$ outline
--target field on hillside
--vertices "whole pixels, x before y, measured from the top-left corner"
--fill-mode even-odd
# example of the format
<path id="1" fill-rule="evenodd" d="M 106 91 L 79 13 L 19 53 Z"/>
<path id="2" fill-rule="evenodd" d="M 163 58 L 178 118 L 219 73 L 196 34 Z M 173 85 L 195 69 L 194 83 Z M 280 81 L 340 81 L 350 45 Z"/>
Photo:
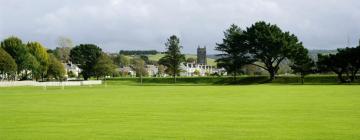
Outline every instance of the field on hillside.
<path id="1" fill-rule="evenodd" d="M 73 139 L 127 139 L 131 140 L 148 139 L 203 140 L 276 139 L 336 139 L 341 140 L 360 139 L 360 86 L 333 85 L 319 86 L 262 85 L 240 86 L 186 86 L 182 85 L 174 86 L 163 85 L 153 86 L 139 86 L 135 84 L 115 85 L 111 84 L 91 87 L 67 87 L 63 89 L 54 87 L 45 89 L 37 87 L 0 88 L 0 140 L 25 139 L 33 139 L 37 140 L 46 139 L 54 140 Z"/>

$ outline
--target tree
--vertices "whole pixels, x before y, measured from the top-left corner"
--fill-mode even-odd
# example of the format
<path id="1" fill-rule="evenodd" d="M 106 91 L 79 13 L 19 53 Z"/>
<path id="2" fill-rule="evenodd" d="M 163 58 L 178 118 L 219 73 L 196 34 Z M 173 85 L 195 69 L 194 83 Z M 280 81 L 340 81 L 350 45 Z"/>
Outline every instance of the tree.
<path id="1" fill-rule="evenodd" d="M 25 69 L 26 62 L 25 64 L 26 59 L 26 55 L 28 52 L 27 48 L 25 46 L 19 38 L 13 36 L 6 39 L 1 42 L 1 46 L 15 61 L 17 65 L 17 73 L 19 73 L 23 70 Z"/>
<path id="2" fill-rule="evenodd" d="M 31 55 L 32 54 L 34 56 L 39 63 L 40 64 L 37 70 L 38 74 L 39 75 L 35 75 L 37 79 L 38 78 L 40 77 L 43 81 L 44 80 L 43 78 L 45 77 L 48 69 L 49 63 L 49 56 L 45 47 L 44 47 L 38 42 L 29 42 L 27 45 L 28 48 Z"/>
<path id="3" fill-rule="evenodd" d="M 272 25 L 268 23 L 264 22 L 257 22 L 248 28 L 245 33 L 247 37 L 247 44 L 249 48 L 253 58 L 254 58 L 259 62 L 261 62 L 265 65 L 261 65 L 254 63 L 252 64 L 264 69 L 268 71 L 270 75 L 270 80 L 273 80 L 279 69 L 279 65 L 286 59 L 290 59 L 293 55 L 293 51 L 299 48 L 303 48 L 302 43 L 298 40 L 296 36 L 288 32 L 284 32 L 276 25 Z"/>
<path id="4" fill-rule="evenodd" d="M 50 54 L 49 57 L 49 67 L 47 73 L 47 77 L 50 78 L 55 78 L 57 80 L 62 80 L 64 77 L 66 72 L 65 69 L 64 65 L 52 54 Z"/>
<path id="5" fill-rule="evenodd" d="M 130 60 L 127 56 L 120 54 L 121 55 L 117 55 L 117 56 L 113 58 L 114 63 L 118 66 L 123 67 L 131 65 L 130 64 Z"/>
<path id="6" fill-rule="evenodd" d="M 29 73 L 27 72 L 30 71 L 31 73 L 32 79 L 34 80 L 39 78 L 38 76 L 36 79 L 36 76 L 40 75 L 40 71 L 39 70 L 40 65 L 39 61 L 32 55 L 33 54 L 27 53 L 25 57 L 24 65 L 23 66 L 25 75 L 21 78 L 24 80 L 28 80 L 29 77 L 28 76 Z"/>
<path id="7" fill-rule="evenodd" d="M 59 59 L 64 62 L 65 62 L 69 61 L 70 57 L 70 52 L 74 45 L 73 44 L 72 40 L 69 38 L 63 37 L 59 37 L 57 41 L 57 43 L 58 47 L 54 50 L 54 55 Z"/>
<path id="8" fill-rule="evenodd" d="M 339 82 L 345 83 L 346 81 L 346 79 L 344 79 L 343 74 L 347 72 L 348 64 L 346 60 L 344 55 L 342 53 L 338 53 L 336 54 L 332 54 L 326 55 L 318 54 L 318 59 L 317 66 L 320 71 L 325 72 L 331 71 L 337 74 L 338 78 L 341 81 Z"/>
<path id="9" fill-rule="evenodd" d="M 304 84 L 304 80 L 305 76 L 309 74 L 314 73 L 315 69 L 315 62 L 310 58 L 308 54 L 308 50 L 303 48 L 299 48 L 299 49 L 291 60 L 292 60 L 292 64 L 290 66 L 294 73 L 296 74 L 300 74 L 301 82 L 303 84 Z"/>
<path id="10" fill-rule="evenodd" d="M 71 50 L 70 55 L 70 60 L 75 64 L 79 66 L 82 70 L 81 74 L 83 75 L 84 79 L 85 80 L 86 80 L 95 74 L 93 71 L 93 69 L 98 59 L 102 52 L 101 48 L 98 47 L 98 46 L 91 44 L 80 44 Z"/>
<path id="11" fill-rule="evenodd" d="M 347 48 L 349 47 L 342 49 L 338 49 L 338 52 L 339 54 L 345 56 L 343 57 L 347 63 L 347 75 L 350 75 L 350 80 L 351 82 L 355 81 L 356 77 L 356 75 L 358 72 L 360 68 L 360 46 L 359 46 L 355 48 Z"/>
<path id="12" fill-rule="evenodd" d="M 0 78 L 2 79 L 6 78 L 3 76 L 7 76 L 8 81 L 9 80 L 14 78 L 9 78 L 11 77 L 15 77 L 17 69 L 17 66 L 15 61 L 6 51 L 1 48 L 0 49 L 0 76 L 1 76 Z"/>
<path id="13" fill-rule="evenodd" d="M 224 36 L 223 43 L 219 44 L 216 45 L 218 46 L 214 49 L 221 52 L 221 54 L 216 55 L 219 57 L 216 61 L 219 67 L 221 67 L 225 68 L 228 72 L 233 74 L 234 78 L 234 80 L 236 80 L 236 76 L 241 72 L 241 68 L 244 66 L 253 62 L 253 60 L 249 54 L 249 49 L 247 48 L 247 44 L 246 37 L 243 32 L 239 27 L 235 25 L 231 25 L 229 29 L 228 29 L 224 32 Z"/>
<path id="14" fill-rule="evenodd" d="M 188 63 L 195 63 L 196 61 L 196 59 L 191 57 L 189 58 L 187 58 L 186 61 Z"/>
<path id="15" fill-rule="evenodd" d="M 136 72 L 136 76 L 140 78 L 141 85 L 143 82 L 143 75 L 144 77 L 147 73 L 145 67 L 145 61 L 139 58 L 136 58 L 132 59 L 132 67 L 135 71 Z"/>
<path id="16" fill-rule="evenodd" d="M 182 46 L 180 46 L 180 41 L 178 37 L 174 35 L 168 39 L 166 45 L 165 43 L 166 49 L 165 56 L 163 57 L 159 60 L 159 64 L 161 64 L 167 67 L 167 71 L 169 71 L 173 77 L 174 79 L 174 83 L 176 83 L 176 77 L 180 72 L 180 67 L 181 63 L 185 61 L 185 55 L 181 54 L 181 50 Z"/>
<path id="17" fill-rule="evenodd" d="M 158 75 L 161 77 L 163 77 L 165 73 L 165 66 L 163 65 L 159 65 L 158 68 Z"/>
<path id="18" fill-rule="evenodd" d="M 149 62 L 149 60 L 148 56 L 144 55 L 142 55 L 141 54 L 140 59 L 144 60 L 147 65 Z"/>
<path id="19" fill-rule="evenodd" d="M 98 80 L 99 78 L 99 77 L 112 75 L 115 71 L 116 66 L 113 63 L 113 62 L 109 56 L 104 53 L 101 53 L 101 54 L 97 60 L 97 61 L 94 67 L 95 76 L 96 76 Z"/>

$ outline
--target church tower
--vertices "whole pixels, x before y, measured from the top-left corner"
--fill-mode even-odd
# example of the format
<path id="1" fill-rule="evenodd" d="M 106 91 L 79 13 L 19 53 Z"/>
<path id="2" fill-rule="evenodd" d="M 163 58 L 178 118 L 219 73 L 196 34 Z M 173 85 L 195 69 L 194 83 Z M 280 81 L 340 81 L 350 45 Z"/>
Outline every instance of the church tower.
<path id="1" fill-rule="evenodd" d="M 206 65 L 207 65 L 207 58 L 206 51 L 206 47 L 202 48 L 199 46 L 197 49 L 197 64 Z"/>

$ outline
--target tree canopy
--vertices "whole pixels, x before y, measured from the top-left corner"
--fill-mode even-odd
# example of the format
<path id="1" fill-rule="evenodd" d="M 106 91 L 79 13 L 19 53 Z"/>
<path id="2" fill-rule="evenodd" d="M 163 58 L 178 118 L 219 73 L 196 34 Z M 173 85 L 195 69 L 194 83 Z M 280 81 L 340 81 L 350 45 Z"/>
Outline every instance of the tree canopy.
<path id="1" fill-rule="evenodd" d="M 112 75 L 115 71 L 116 66 L 113 63 L 113 62 L 109 56 L 104 53 L 101 53 L 101 54 L 97 60 L 97 61 L 94 67 L 95 76 L 98 78 L 104 76 L 108 76 Z"/>
<path id="2" fill-rule="evenodd" d="M 286 59 L 290 59 L 294 56 L 294 52 L 300 48 L 304 48 L 302 44 L 295 35 L 288 32 L 283 32 L 277 25 L 273 25 L 262 21 L 261 22 L 257 22 L 247 29 L 245 33 L 246 37 L 246 41 L 252 55 L 255 60 L 264 64 L 265 65 L 260 65 L 253 63 L 255 65 L 264 69 L 268 71 L 270 75 L 270 80 L 273 80 L 279 69 L 279 65 Z"/>
<path id="3" fill-rule="evenodd" d="M 26 59 L 26 55 L 28 52 L 27 48 L 25 46 L 19 38 L 13 36 L 8 38 L 7 38 L 1 42 L 1 46 L 15 61 L 17 65 L 17 71 L 19 74 L 22 70 L 26 69 L 26 64 L 27 66 Z"/>
<path id="4" fill-rule="evenodd" d="M 176 77 L 180 72 L 180 67 L 181 63 L 185 61 L 185 55 L 181 53 L 181 50 L 182 46 L 180 46 L 180 39 L 176 36 L 174 35 L 170 37 L 165 44 L 166 48 L 165 56 L 163 57 L 159 60 L 159 64 L 161 64 L 167 67 L 167 71 L 172 75 L 174 79 L 174 83 L 176 83 Z"/>
<path id="5" fill-rule="evenodd" d="M 290 64 L 291 69 L 292 69 L 295 74 L 300 74 L 300 76 L 302 84 L 304 83 L 304 77 L 307 75 L 315 72 L 315 62 L 310 58 L 308 54 L 308 50 L 303 48 L 298 48 L 298 49 L 295 53 L 291 59 L 292 63 L 293 64 Z"/>
<path id="6" fill-rule="evenodd" d="M 65 73 L 66 73 L 64 65 L 52 54 L 50 54 L 49 57 L 49 67 L 47 73 L 47 77 L 50 78 L 55 78 L 56 80 L 60 80 L 64 79 Z"/>
<path id="7" fill-rule="evenodd" d="M 17 67 L 15 60 L 4 50 L 1 47 L 0 49 L 0 74 L 2 74 L 4 76 L 4 74 L 7 75 L 6 79 L 15 79 L 10 77 L 14 77 L 16 75 Z M 6 78 L 5 77 L 0 77 L 2 79 Z"/>
<path id="8" fill-rule="evenodd" d="M 221 44 L 217 44 L 217 46 L 215 50 L 222 52 L 216 56 L 220 57 L 216 60 L 218 67 L 222 67 L 226 69 L 228 72 L 233 74 L 235 80 L 237 74 L 241 73 L 241 68 L 246 65 L 252 63 L 253 61 L 249 53 L 250 50 L 247 48 L 247 44 L 246 37 L 243 32 L 239 27 L 235 25 L 231 25 L 231 27 L 224 32 L 224 36 L 225 36 L 222 43 Z"/>
<path id="9" fill-rule="evenodd" d="M 39 63 L 40 64 L 37 70 L 38 74 L 39 75 L 35 75 L 36 78 L 41 78 L 43 79 L 46 75 L 48 69 L 49 63 L 49 56 L 45 47 L 44 47 L 38 42 L 29 42 L 27 45 L 28 48 L 31 55 L 32 54 L 34 56 Z"/>
<path id="10" fill-rule="evenodd" d="M 94 74 L 93 69 L 96 63 L 102 52 L 101 48 L 93 44 L 80 44 L 72 49 L 70 53 L 70 59 L 73 63 L 78 65 L 82 70 L 81 74 L 83 75 L 84 79 L 84 80 L 88 80 L 90 77 L 95 75 L 95 72 Z"/>

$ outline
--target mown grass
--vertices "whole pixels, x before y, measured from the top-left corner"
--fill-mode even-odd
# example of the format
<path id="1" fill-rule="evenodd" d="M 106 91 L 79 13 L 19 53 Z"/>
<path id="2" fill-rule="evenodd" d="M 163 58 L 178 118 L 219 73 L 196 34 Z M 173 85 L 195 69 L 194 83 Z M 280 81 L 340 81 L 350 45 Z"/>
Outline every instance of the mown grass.
<path id="1" fill-rule="evenodd" d="M 195 86 L 184 85 L 172 86 L 168 85 L 158 86 L 140 86 L 136 83 L 123 81 L 112 81 L 105 85 L 89 87 L 67 87 L 63 90 L 57 86 L 45 89 L 38 87 L 0 88 L 0 140 L 19 139 L 49 139 L 53 140 L 74 139 L 129 139 L 133 140 L 144 139 L 164 139 L 195 140 L 202 139 L 206 140 L 268 139 L 337 139 L 342 140 L 347 139 L 360 139 L 360 86 L 332 85 L 311 85 L 301 86 L 281 85 L 217 86 Z"/>

